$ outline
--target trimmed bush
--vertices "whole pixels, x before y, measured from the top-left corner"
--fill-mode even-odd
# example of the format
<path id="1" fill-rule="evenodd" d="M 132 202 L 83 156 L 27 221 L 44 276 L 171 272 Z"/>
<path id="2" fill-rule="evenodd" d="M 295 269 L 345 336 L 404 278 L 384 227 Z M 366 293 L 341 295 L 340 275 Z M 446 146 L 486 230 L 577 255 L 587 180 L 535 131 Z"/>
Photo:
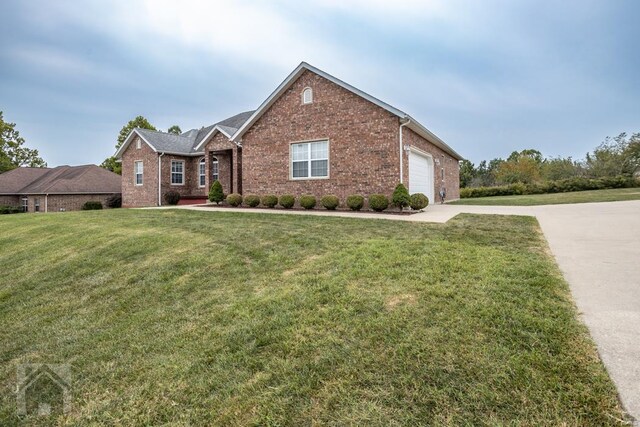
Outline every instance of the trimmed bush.
<path id="1" fill-rule="evenodd" d="M 335 210 L 339 205 L 339 199 L 337 196 L 333 195 L 325 195 L 321 200 L 321 205 L 327 209 L 330 210 Z"/>
<path id="2" fill-rule="evenodd" d="M 121 208 L 122 206 L 122 198 L 121 194 L 114 194 L 106 199 L 106 204 L 108 208 Z"/>
<path id="3" fill-rule="evenodd" d="M 415 193 L 410 196 L 410 205 L 411 209 L 415 210 L 419 210 L 423 209 L 427 207 L 429 203 L 428 197 L 422 193 Z"/>
<path id="4" fill-rule="evenodd" d="M 169 191 L 164 194 L 164 199 L 167 204 L 172 205 L 177 205 L 181 198 L 181 195 L 176 191 Z"/>
<path id="5" fill-rule="evenodd" d="M 223 188 L 219 180 L 215 180 L 211 185 L 208 197 L 209 201 L 214 202 L 218 204 L 224 200 Z"/>
<path id="6" fill-rule="evenodd" d="M 304 195 L 300 197 L 299 201 L 301 206 L 305 209 L 312 209 L 316 206 L 317 202 L 316 198 L 314 196 L 310 195 Z"/>
<path id="7" fill-rule="evenodd" d="M 243 200 L 243 198 L 240 194 L 234 193 L 231 194 L 226 197 L 226 202 L 231 206 L 236 207 L 242 204 Z"/>
<path id="8" fill-rule="evenodd" d="M 83 204 L 82 209 L 83 210 L 99 210 L 103 209 L 103 204 L 99 201 L 88 201 Z"/>
<path id="9" fill-rule="evenodd" d="M 263 205 L 269 208 L 273 208 L 278 204 L 278 200 L 277 196 L 273 195 L 266 195 L 262 197 L 261 202 Z"/>
<path id="10" fill-rule="evenodd" d="M 369 207 L 373 210 L 379 212 L 383 211 L 388 208 L 389 204 L 389 200 L 387 196 L 380 194 L 371 194 L 368 199 Z"/>
<path id="11" fill-rule="evenodd" d="M 260 197 L 256 195 L 247 195 L 244 199 L 244 203 L 248 206 L 254 208 L 252 207 L 257 207 L 260 203 Z"/>
<path id="12" fill-rule="evenodd" d="M 410 196 L 408 191 L 406 187 L 401 183 L 395 187 L 392 197 L 392 201 L 393 205 L 402 210 L 402 209 L 410 205 Z"/>
<path id="13" fill-rule="evenodd" d="M 292 195 L 284 195 L 280 196 L 279 201 L 278 200 L 279 205 L 286 209 L 289 209 L 293 207 L 295 203 L 295 197 Z"/>
<path id="14" fill-rule="evenodd" d="M 349 195 L 346 201 L 347 206 L 352 210 L 357 211 L 358 211 L 362 209 L 364 205 L 364 197 L 360 195 Z"/>
<path id="15" fill-rule="evenodd" d="M 460 189 L 460 198 L 468 198 L 485 197 L 515 195 L 522 195 L 569 192 L 605 189 L 618 188 L 628 188 L 640 186 L 640 180 L 623 176 L 594 179 L 580 177 L 537 183 L 527 184 L 517 183 L 503 186 L 485 187 L 469 187 Z"/>
<path id="16" fill-rule="evenodd" d="M 0 206 L 0 215 L 5 214 L 12 214 L 21 213 L 22 211 L 23 210 L 19 207 L 15 206 L 7 206 L 4 205 Z"/>

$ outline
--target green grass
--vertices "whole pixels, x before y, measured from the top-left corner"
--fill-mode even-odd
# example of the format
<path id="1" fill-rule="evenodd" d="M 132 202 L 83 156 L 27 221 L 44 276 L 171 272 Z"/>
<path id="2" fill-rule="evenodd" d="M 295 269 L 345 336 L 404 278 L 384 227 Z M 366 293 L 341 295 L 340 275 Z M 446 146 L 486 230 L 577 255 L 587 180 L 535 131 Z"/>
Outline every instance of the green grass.
<path id="1" fill-rule="evenodd" d="M 636 200 L 640 200 L 640 188 L 626 188 L 622 189 L 616 189 L 596 190 L 573 192 L 532 195 L 502 196 L 474 198 L 466 198 L 451 202 L 451 204 L 468 205 L 492 205 L 515 206 L 526 206 L 556 204 L 564 204 L 617 201 Z"/>
<path id="2" fill-rule="evenodd" d="M 533 217 L 460 215 L 443 226 L 380 220 L 174 210 L 120 210 L 42 215 L 8 215 L 0 218 L 0 395 L 0 425 L 225 425 L 536 425 L 615 425 L 623 416 L 614 390 L 584 326 L 579 322 L 568 289 L 549 253 Z M 20 421 L 15 415 L 16 366 L 22 363 L 70 363 L 73 370 L 73 411 L 65 417 L 51 418 L 32 416 Z"/>

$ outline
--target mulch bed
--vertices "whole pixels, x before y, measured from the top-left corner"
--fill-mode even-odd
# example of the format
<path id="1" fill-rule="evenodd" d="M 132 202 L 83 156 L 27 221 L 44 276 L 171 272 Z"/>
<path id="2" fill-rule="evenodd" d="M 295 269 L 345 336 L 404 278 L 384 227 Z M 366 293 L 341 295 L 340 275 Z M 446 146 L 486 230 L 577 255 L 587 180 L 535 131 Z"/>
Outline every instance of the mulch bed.
<path id="1" fill-rule="evenodd" d="M 262 206 L 254 207 L 254 208 L 243 206 L 234 207 L 226 204 L 215 205 L 211 204 L 199 204 L 194 206 L 218 209 L 219 208 L 249 209 L 258 209 L 268 211 L 278 210 L 279 211 L 289 211 L 312 212 L 316 212 L 320 211 L 328 213 L 351 212 L 349 213 L 360 214 L 365 213 L 370 214 L 413 215 L 422 211 L 417 211 L 409 210 L 405 211 L 391 210 L 386 210 L 381 212 L 377 212 L 372 210 L 367 210 L 355 211 L 348 209 L 337 209 L 332 211 L 322 208 L 316 208 L 308 210 L 303 208 L 296 207 L 288 209 L 280 207 L 269 208 Z"/>

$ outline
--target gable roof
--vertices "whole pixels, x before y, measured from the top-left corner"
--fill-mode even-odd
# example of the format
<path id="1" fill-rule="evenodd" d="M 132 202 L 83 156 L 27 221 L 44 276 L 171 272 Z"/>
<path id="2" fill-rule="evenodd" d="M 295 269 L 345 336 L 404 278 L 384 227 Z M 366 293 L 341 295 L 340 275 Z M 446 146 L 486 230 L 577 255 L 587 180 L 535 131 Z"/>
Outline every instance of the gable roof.
<path id="1" fill-rule="evenodd" d="M 398 117 L 404 122 L 409 122 L 406 126 L 453 157 L 459 160 L 464 158 L 446 144 L 446 143 L 409 115 L 408 114 L 329 74 L 303 61 L 275 90 L 242 125 L 238 129 L 231 138 L 235 143 L 240 143 L 242 135 L 250 128 L 305 71 L 309 71 L 318 75 L 347 90 L 363 98 Z"/>
<path id="2" fill-rule="evenodd" d="M 121 192 L 121 176 L 95 165 L 84 165 L 80 166 L 61 166 L 54 168 L 17 168 L 0 175 L 0 194 L 22 195 L 29 194 L 104 194 Z"/>
<path id="3" fill-rule="evenodd" d="M 212 125 L 199 129 L 192 129 L 179 135 L 169 133 L 138 128 L 133 129 L 125 141 L 117 151 L 114 157 L 121 158 L 122 154 L 137 134 L 154 152 L 187 156 L 192 156 L 205 154 L 200 149 L 204 142 L 217 131 L 223 132 L 227 137 L 231 137 L 244 122 L 248 118 L 255 112 L 253 110 L 237 114 Z"/>

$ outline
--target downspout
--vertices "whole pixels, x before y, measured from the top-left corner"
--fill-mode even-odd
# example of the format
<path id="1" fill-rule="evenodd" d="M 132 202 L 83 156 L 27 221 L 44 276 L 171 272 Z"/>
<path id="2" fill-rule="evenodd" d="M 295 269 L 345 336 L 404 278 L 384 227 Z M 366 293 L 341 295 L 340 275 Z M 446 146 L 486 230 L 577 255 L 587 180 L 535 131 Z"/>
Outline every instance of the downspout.
<path id="1" fill-rule="evenodd" d="M 48 194 L 45 194 L 45 213 L 48 213 Z"/>
<path id="2" fill-rule="evenodd" d="M 159 154 L 158 159 L 158 206 L 162 206 L 161 187 L 161 161 L 162 155 L 163 157 L 165 153 L 164 152 Z"/>
<path id="3" fill-rule="evenodd" d="M 406 122 L 400 124 L 399 129 L 399 144 L 400 166 L 400 182 L 402 185 L 403 181 L 403 135 L 402 128 L 410 123 L 411 123 L 411 119 L 405 118 Z"/>

